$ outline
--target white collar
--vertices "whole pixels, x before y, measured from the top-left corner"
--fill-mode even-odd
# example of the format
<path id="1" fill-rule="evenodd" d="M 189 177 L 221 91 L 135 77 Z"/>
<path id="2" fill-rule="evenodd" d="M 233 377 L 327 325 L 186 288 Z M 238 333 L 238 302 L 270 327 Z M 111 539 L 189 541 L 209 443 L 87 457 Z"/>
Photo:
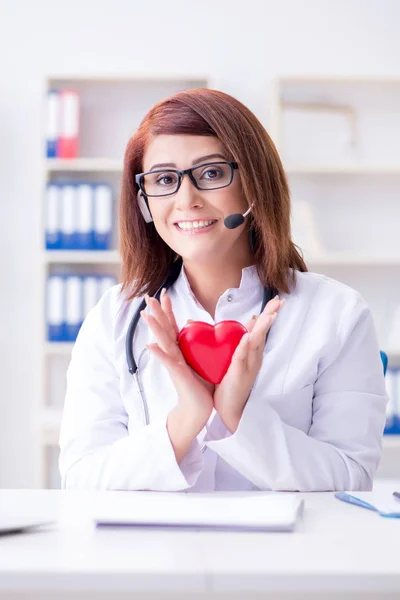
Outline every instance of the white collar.
<path id="1" fill-rule="evenodd" d="M 237 294 L 245 296 L 251 290 L 262 287 L 258 274 L 256 265 L 251 265 L 242 269 L 242 274 L 239 288 L 229 288 L 237 290 Z M 196 303 L 199 304 L 198 300 L 192 290 L 183 265 L 182 266 L 181 271 L 174 285 L 178 291 L 179 290 L 183 291 L 191 296 Z"/>

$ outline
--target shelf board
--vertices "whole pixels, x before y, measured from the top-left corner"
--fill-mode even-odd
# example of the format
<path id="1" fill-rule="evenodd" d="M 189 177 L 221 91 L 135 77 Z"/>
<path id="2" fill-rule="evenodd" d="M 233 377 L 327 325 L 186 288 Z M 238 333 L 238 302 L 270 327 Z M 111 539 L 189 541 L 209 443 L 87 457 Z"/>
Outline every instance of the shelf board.
<path id="1" fill-rule="evenodd" d="M 74 343 L 72 342 L 50 342 L 46 341 L 43 347 L 45 355 L 56 356 L 70 356 Z"/>
<path id="2" fill-rule="evenodd" d="M 46 159 L 45 162 L 47 171 L 52 172 L 112 172 L 122 172 L 123 168 L 123 160 L 118 159 L 96 158 L 59 159 L 55 158 L 56 159 Z"/>
<path id="3" fill-rule="evenodd" d="M 331 165 L 323 164 L 302 164 L 288 164 L 283 168 L 288 175 L 314 175 L 347 174 L 362 174 L 369 175 L 373 174 L 382 175 L 387 175 L 391 174 L 400 175 L 400 164 L 381 164 L 383 165 L 375 164 L 368 165 L 346 164 Z"/>
<path id="4" fill-rule="evenodd" d="M 353 266 L 400 266 L 400 254 L 397 256 L 372 256 L 347 253 L 333 253 L 308 254 L 304 251 L 304 260 L 311 265 L 322 265 L 347 266 L 345 265 Z"/>
<path id="5" fill-rule="evenodd" d="M 188 81 L 193 82 L 204 83 L 208 81 L 209 75 L 197 75 L 181 73 L 164 73 L 128 75 L 103 74 L 86 76 L 82 74 L 77 73 L 69 75 L 52 75 L 47 77 L 48 82 L 58 81 L 59 82 L 67 82 L 74 81 L 88 83 L 144 83 L 167 83 L 184 82 Z"/>
<path id="6" fill-rule="evenodd" d="M 61 263 L 66 264 L 72 263 L 85 264 L 119 264 L 121 259 L 118 250 L 102 251 L 90 251 L 68 250 L 49 250 L 43 252 L 43 261 L 47 264 Z"/>
<path id="7" fill-rule="evenodd" d="M 400 434 L 395 434 L 391 435 L 384 435 L 383 438 L 383 448 L 386 449 L 399 449 L 400 451 Z"/>

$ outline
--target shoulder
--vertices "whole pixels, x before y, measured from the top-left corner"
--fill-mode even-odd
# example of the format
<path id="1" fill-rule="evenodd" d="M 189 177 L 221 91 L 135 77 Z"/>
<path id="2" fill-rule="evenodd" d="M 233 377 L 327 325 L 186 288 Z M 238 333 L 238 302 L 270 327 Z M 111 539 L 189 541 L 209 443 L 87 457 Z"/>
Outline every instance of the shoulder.
<path id="1" fill-rule="evenodd" d="M 296 283 L 290 295 L 295 300 L 304 308 L 308 309 L 309 316 L 317 321 L 327 320 L 338 325 L 342 325 L 346 329 L 350 328 L 362 317 L 368 317 L 370 314 L 370 310 L 363 296 L 355 289 L 335 279 L 322 274 L 311 272 L 297 272 L 295 274 Z"/>
<path id="2" fill-rule="evenodd" d="M 361 295 L 353 288 L 335 279 L 319 273 L 311 272 L 303 272 L 295 271 L 295 278 L 296 284 L 291 292 L 294 297 L 312 297 L 316 295 L 329 301 L 341 300 L 353 302 L 360 301 Z"/>

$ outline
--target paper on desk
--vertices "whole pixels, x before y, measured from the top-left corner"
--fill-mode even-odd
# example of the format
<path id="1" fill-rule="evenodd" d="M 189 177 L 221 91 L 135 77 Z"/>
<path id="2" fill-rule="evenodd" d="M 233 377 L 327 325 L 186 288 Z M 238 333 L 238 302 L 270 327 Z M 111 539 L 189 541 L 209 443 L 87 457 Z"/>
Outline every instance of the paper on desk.
<path id="1" fill-rule="evenodd" d="M 367 492 L 355 492 L 349 491 L 336 493 L 335 497 L 345 502 L 371 510 L 378 512 L 381 516 L 395 518 L 400 518 L 400 500 L 396 500 L 387 490 L 378 490 L 377 491 Z"/>
<path id="2" fill-rule="evenodd" d="M 303 506 L 303 501 L 297 494 L 270 492 L 233 492 L 191 493 L 141 492 L 129 492 L 109 499 L 107 503 L 95 510 L 94 519 L 97 526 L 107 525 L 161 527 L 189 527 L 235 529 L 262 531 L 292 531 Z"/>

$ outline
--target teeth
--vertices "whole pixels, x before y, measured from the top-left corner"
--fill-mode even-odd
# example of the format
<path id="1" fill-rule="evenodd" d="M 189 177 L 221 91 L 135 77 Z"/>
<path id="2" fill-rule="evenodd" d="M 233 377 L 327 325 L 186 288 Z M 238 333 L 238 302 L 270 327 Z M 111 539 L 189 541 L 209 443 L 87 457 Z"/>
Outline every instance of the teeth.
<path id="1" fill-rule="evenodd" d="M 202 220 L 201 221 L 187 222 L 181 222 L 177 224 L 180 229 L 189 230 L 208 227 L 210 225 L 215 221 L 211 220 L 206 221 Z"/>

